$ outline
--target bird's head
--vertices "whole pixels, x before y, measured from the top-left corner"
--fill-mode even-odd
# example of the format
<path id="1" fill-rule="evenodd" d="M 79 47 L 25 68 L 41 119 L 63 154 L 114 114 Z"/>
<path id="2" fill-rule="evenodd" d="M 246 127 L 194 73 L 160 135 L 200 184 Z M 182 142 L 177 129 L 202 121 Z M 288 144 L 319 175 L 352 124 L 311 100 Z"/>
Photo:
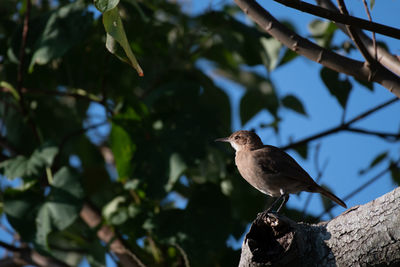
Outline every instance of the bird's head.
<path id="1" fill-rule="evenodd" d="M 239 151 L 245 149 L 250 149 L 250 150 L 259 148 L 263 146 L 263 144 L 261 140 L 257 134 L 251 131 L 241 130 L 233 133 L 228 137 L 216 139 L 215 141 L 224 142 L 229 142 L 233 148 L 237 151 Z"/>

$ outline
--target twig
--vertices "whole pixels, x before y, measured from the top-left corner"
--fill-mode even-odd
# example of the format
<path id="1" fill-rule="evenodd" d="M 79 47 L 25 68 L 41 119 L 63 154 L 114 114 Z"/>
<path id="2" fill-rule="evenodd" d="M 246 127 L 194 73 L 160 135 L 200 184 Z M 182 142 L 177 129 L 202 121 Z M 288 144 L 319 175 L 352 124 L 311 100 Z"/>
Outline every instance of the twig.
<path id="1" fill-rule="evenodd" d="M 385 139 L 386 140 L 390 142 L 395 142 L 399 140 L 400 140 L 400 134 L 398 133 L 391 133 L 383 132 L 373 131 L 357 128 L 350 127 L 344 130 L 347 130 L 345 131 L 360 133 L 364 134 L 377 136 Z"/>
<path id="2" fill-rule="evenodd" d="M 397 168 L 397 166 L 400 162 L 400 160 L 390 164 L 387 168 L 376 175 L 362 185 L 351 192 L 348 195 L 343 198 L 343 201 L 347 201 L 348 200 L 357 194 L 376 181 L 392 170 L 393 168 Z M 317 216 L 317 220 L 320 220 L 322 216 L 329 212 L 334 206 L 333 204 L 332 206 L 327 209 L 321 213 Z"/>
<path id="3" fill-rule="evenodd" d="M 343 130 L 348 130 L 351 125 L 356 122 L 383 108 L 399 100 L 399 99 L 395 97 L 369 110 L 364 112 L 345 123 L 324 131 L 322 132 L 311 136 L 298 141 L 294 143 L 289 144 L 280 148 L 285 150 L 289 149 L 305 144 L 309 142 L 326 136 Z M 355 128 L 352 128 L 349 130 L 353 129 Z"/>
<path id="4" fill-rule="evenodd" d="M 273 0 L 284 5 L 301 11 L 337 22 L 347 25 L 351 25 L 360 28 L 398 39 L 400 39 L 400 29 L 369 21 L 355 17 L 338 13 L 333 11 L 298 0 L 293 1 L 283 0 Z"/>
<path id="5" fill-rule="evenodd" d="M 371 54 L 373 54 L 376 47 L 378 52 L 377 56 L 377 60 L 387 68 L 398 75 L 400 75 L 400 62 L 397 57 L 391 54 L 384 48 L 378 45 L 374 46 L 373 41 L 365 33 L 358 29 L 355 29 L 358 35 Z M 329 0 L 315 0 L 319 6 L 337 13 L 339 12 L 336 6 Z M 349 35 L 349 34 L 345 25 L 340 23 L 336 23 L 339 29 L 341 29 L 345 34 Z"/>
<path id="6" fill-rule="evenodd" d="M 17 76 L 17 91 L 19 95 L 19 103 L 23 114 L 27 119 L 37 140 L 41 143 L 41 139 L 38 130 L 29 113 L 25 105 L 24 96 L 22 92 L 22 88 L 24 79 L 25 51 L 29 30 L 29 24 L 32 2 L 31 4 L 31 0 L 27 0 L 27 5 L 23 25 L 22 35 L 19 56 L 19 62 Z"/>
<path id="7" fill-rule="evenodd" d="M 368 51 L 357 34 L 355 30 L 352 25 L 345 25 L 348 30 L 350 36 L 357 48 L 365 59 L 370 65 L 371 67 L 370 72 L 371 78 L 368 80 L 372 80 L 372 77 L 374 70 L 375 65 L 378 64 L 369 53 Z M 339 8 L 342 14 L 347 15 L 349 15 L 344 0 L 337 0 Z"/>
<path id="8" fill-rule="evenodd" d="M 285 26 L 277 20 L 254 0 L 235 0 L 236 4 L 252 19 L 263 29 L 290 49 L 303 56 L 335 71 L 350 75 L 358 79 L 367 81 L 371 78 L 370 73 L 370 68 L 362 62 L 343 56 L 323 48 L 312 42 L 300 36 Z M 378 65 L 377 71 L 371 80 L 378 83 L 400 98 L 400 78 L 380 65 Z M 289 2 L 298 2 L 296 1 L 286 1 Z"/>
<path id="9" fill-rule="evenodd" d="M 372 38 L 374 50 L 375 60 L 377 61 L 378 59 L 377 54 L 377 50 L 376 39 L 375 32 L 372 32 Z M 369 21 L 371 21 L 372 23 L 372 18 L 367 4 L 366 0 L 362 0 L 364 5 L 365 10 L 367 14 Z"/>

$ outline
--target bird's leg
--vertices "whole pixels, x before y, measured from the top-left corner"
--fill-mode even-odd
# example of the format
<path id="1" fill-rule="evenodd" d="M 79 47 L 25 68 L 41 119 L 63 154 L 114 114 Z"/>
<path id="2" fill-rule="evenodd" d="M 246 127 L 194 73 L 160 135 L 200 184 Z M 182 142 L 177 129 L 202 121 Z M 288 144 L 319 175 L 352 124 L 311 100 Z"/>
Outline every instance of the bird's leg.
<path id="1" fill-rule="evenodd" d="M 277 210 L 277 213 L 279 213 L 279 212 L 285 205 L 289 199 L 289 194 L 283 193 L 285 194 L 282 194 L 280 198 L 282 198 L 283 196 L 284 200 L 283 201 Z"/>
<path id="2" fill-rule="evenodd" d="M 274 207 L 277 203 L 281 201 L 281 200 L 284 196 L 284 194 L 283 194 L 279 196 L 266 211 L 266 213 L 270 213 L 272 212 Z M 278 210 L 279 212 L 279 209 Z"/>

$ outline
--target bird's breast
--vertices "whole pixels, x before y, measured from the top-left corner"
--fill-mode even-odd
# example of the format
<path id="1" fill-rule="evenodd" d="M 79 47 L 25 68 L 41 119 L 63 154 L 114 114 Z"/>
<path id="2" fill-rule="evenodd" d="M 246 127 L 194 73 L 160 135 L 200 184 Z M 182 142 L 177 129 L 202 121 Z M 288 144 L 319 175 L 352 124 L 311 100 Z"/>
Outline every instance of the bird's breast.
<path id="1" fill-rule="evenodd" d="M 235 162 L 239 172 L 244 179 L 250 184 L 257 189 L 263 193 L 272 196 L 280 196 L 280 188 L 276 183 L 279 179 L 276 174 L 266 173 L 259 164 L 256 158 L 252 153 L 252 151 L 237 151 L 236 153 Z"/>

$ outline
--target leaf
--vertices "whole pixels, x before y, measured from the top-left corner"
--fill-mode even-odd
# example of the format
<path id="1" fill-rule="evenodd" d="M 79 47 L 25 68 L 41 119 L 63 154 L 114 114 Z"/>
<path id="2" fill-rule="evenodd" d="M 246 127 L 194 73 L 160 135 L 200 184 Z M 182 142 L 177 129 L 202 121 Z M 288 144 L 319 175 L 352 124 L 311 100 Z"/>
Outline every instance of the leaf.
<path id="1" fill-rule="evenodd" d="M 336 98 L 340 104 L 343 108 L 346 106 L 348 98 L 352 88 L 352 84 L 350 83 L 348 79 L 342 80 L 339 79 L 339 75 L 337 72 L 324 67 L 323 69 L 322 67 L 320 74 L 323 81 L 331 94 L 336 97 Z"/>
<path id="2" fill-rule="evenodd" d="M 307 159 L 308 155 L 308 148 L 307 144 L 302 145 L 298 146 L 297 146 L 293 148 L 303 159 Z"/>
<path id="3" fill-rule="evenodd" d="M 103 13 L 103 22 L 105 29 L 107 33 L 106 42 L 106 46 L 109 51 L 113 54 L 117 56 L 120 60 L 124 61 L 131 65 L 138 72 L 139 76 L 143 76 L 143 72 L 132 51 L 125 32 L 122 21 L 119 15 L 117 6 Z M 116 41 L 122 47 L 127 57 L 127 59 L 119 54 L 117 54 L 117 46 Z"/>
<path id="4" fill-rule="evenodd" d="M 274 38 L 269 38 L 261 37 L 260 40 L 265 52 L 265 61 L 264 65 L 266 66 L 268 71 L 271 71 L 275 69 L 278 65 L 279 61 L 279 57 L 282 46 L 282 45 L 279 41 Z"/>
<path id="5" fill-rule="evenodd" d="M 165 189 L 167 192 L 171 191 L 173 187 L 178 180 L 179 178 L 187 168 L 187 166 L 180 155 L 176 153 L 174 153 L 170 156 L 169 165 L 169 179 L 166 185 L 165 184 Z"/>
<path id="6" fill-rule="evenodd" d="M 369 168 L 371 168 L 378 164 L 379 163 L 386 158 L 387 158 L 388 154 L 388 152 L 386 151 L 376 156 L 372 162 L 370 164 Z"/>
<path id="7" fill-rule="evenodd" d="M 243 125 L 256 115 L 260 111 L 265 108 L 275 116 L 278 108 L 278 102 L 276 94 L 275 96 L 275 91 L 271 82 L 267 80 L 265 80 L 258 85 L 260 87 L 256 88 L 248 89 L 245 94 L 242 98 L 240 104 L 240 114 L 241 120 Z"/>
<path id="8" fill-rule="evenodd" d="M 130 136 L 124 128 L 113 122 L 110 135 L 111 149 L 113 153 L 116 166 L 118 174 L 118 180 L 124 180 L 130 177 L 132 170 L 132 158 L 136 149 L 136 145 L 132 143 Z"/>
<path id="9" fill-rule="evenodd" d="M 119 1 L 120 0 L 93 0 L 95 6 L 99 11 L 103 13 L 110 10 L 114 8 L 118 5 Z"/>
<path id="10" fill-rule="evenodd" d="M 107 220 L 109 221 L 114 213 L 116 213 L 118 209 L 119 204 L 124 203 L 126 200 L 126 198 L 122 196 L 117 196 L 103 207 L 102 212 L 103 217 Z"/>
<path id="11" fill-rule="evenodd" d="M 5 81 L 0 81 L 0 87 L 7 89 L 13 96 L 15 99 L 15 100 L 19 101 L 20 99 L 19 93 L 17 91 L 11 84 Z"/>
<path id="12" fill-rule="evenodd" d="M 390 170 L 391 172 L 391 176 L 393 181 L 398 185 L 400 185 L 400 168 L 396 166 L 395 166 Z"/>
<path id="13" fill-rule="evenodd" d="M 363 80 L 355 79 L 358 83 L 362 85 L 370 91 L 372 91 L 370 92 L 374 91 L 374 83 L 372 82 L 365 81 Z"/>
<path id="14" fill-rule="evenodd" d="M 84 193 L 80 183 L 80 179 L 78 175 L 69 168 L 63 167 L 54 176 L 54 181 L 51 187 L 50 193 L 39 210 L 36 219 L 36 235 L 35 240 L 38 245 L 45 249 L 48 247 L 47 241 L 47 237 L 51 232 L 56 230 L 58 231 L 66 229 L 70 225 L 78 218 L 81 207 L 81 201 L 84 196 Z"/>
<path id="15" fill-rule="evenodd" d="M 23 240 L 28 241 L 33 239 L 35 234 L 35 220 L 38 209 L 37 210 L 38 206 L 42 203 L 43 199 L 42 197 L 30 191 L 22 191 L 14 189 L 7 189 L 4 193 L 4 211 L 10 224 L 19 234 Z"/>
<path id="16" fill-rule="evenodd" d="M 372 10 L 373 9 L 375 4 L 375 0 L 370 0 L 370 9 Z"/>
<path id="17" fill-rule="evenodd" d="M 64 6 L 53 12 L 47 21 L 46 25 L 37 42 L 35 48 L 29 67 L 29 72 L 32 72 L 35 64 L 43 65 L 48 63 L 52 60 L 62 57 L 71 47 L 80 42 L 86 35 L 87 31 L 92 23 L 93 18 L 91 14 L 85 11 L 85 5 L 83 1 L 77 1 Z"/>
<path id="18" fill-rule="evenodd" d="M 306 113 L 302 103 L 296 96 L 292 95 L 287 95 L 282 99 L 282 103 L 285 107 L 293 110 L 303 115 L 307 116 L 307 113 Z"/>
<path id="19" fill-rule="evenodd" d="M 312 34 L 312 37 L 316 40 L 317 44 L 321 46 L 326 48 L 330 47 L 331 42 L 335 31 L 337 28 L 335 24 L 329 21 L 324 21 L 317 19 L 311 22 L 308 26 L 309 30 Z"/>
<path id="20" fill-rule="evenodd" d="M 50 167 L 52 164 L 54 158 L 58 152 L 58 148 L 45 145 L 35 150 L 32 155 L 28 158 L 21 155 L 11 159 L 9 159 L 0 163 L 0 169 L 4 169 L 3 175 L 9 179 L 14 179 L 18 177 L 23 178 L 35 176 L 39 175 L 42 170 L 46 167 Z"/>

